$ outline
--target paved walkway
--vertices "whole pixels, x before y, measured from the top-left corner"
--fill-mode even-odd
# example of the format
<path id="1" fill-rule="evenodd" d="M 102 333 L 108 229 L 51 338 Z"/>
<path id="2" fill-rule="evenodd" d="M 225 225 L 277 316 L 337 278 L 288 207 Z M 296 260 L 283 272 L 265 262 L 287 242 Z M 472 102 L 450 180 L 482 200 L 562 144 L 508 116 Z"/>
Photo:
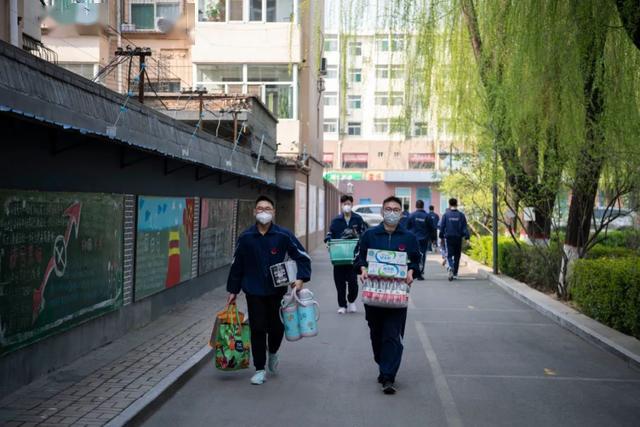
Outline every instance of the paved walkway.
<path id="1" fill-rule="evenodd" d="M 631 368 L 623 361 L 574 335 L 513 298 L 499 288 L 464 271 L 461 280 L 449 284 L 436 256 L 429 256 L 427 280 L 414 285 L 407 324 L 404 359 L 397 379 L 399 391 L 395 396 L 383 396 L 376 382 L 377 369 L 372 359 L 362 305 L 359 313 L 340 316 L 336 313 L 335 291 L 331 277 L 331 267 L 323 250 L 314 254 L 313 288 L 321 305 L 320 334 L 316 337 L 284 344 L 281 353 L 281 373 L 262 386 L 250 386 L 251 370 L 231 373 L 218 373 L 211 362 L 206 364 L 178 391 L 143 423 L 147 426 L 202 426 L 221 425 L 256 426 L 427 426 L 637 426 L 640 412 L 640 372 Z"/>
<path id="2" fill-rule="evenodd" d="M 70 365 L 32 383 L 0 401 L 0 425 L 15 426 L 47 425 L 52 426 L 102 426 L 117 416 L 205 346 L 210 334 L 215 311 L 223 306 L 226 292 L 221 287 L 192 302 L 182 305 L 140 330 L 134 331 L 106 346 L 94 351 Z"/>

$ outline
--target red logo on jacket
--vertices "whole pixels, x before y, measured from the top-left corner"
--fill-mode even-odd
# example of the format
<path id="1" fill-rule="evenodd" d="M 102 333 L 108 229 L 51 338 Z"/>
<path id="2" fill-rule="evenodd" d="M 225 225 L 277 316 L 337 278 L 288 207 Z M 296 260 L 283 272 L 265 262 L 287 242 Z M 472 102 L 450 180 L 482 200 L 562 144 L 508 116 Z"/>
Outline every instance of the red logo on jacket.
<path id="1" fill-rule="evenodd" d="M 399 251 L 404 251 L 406 250 L 406 246 L 404 244 L 400 244 L 398 248 Z"/>
<path id="2" fill-rule="evenodd" d="M 275 247 L 270 249 L 272 250 L 270 251 L 272 255 L 276 255 L 278 252 L 277 248 Z"/>

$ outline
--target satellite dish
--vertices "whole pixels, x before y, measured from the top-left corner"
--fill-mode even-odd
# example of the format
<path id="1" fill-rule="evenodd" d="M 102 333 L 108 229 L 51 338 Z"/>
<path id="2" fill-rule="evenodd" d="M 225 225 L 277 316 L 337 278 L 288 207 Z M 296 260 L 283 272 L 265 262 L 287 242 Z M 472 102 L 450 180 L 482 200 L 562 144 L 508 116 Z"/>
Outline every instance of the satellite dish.
<path id="1" fill-rule="evenodd" d="M 166 33 L 172 30 L 175 24 L 176 23 L 172 20 L 167 18 L 158 17 L 156 23 L 156 27 L 160 32 L 165 33 Z"/>

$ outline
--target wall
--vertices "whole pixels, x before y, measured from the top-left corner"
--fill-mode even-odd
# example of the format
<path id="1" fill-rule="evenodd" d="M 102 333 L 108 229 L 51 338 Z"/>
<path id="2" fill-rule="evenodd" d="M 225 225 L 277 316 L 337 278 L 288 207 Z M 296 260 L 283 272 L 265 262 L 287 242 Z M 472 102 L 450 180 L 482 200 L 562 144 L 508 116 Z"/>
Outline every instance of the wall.
<path id="1" fill-rule="evenodd" d="M 440 213 L 440 204 L 441 196 L 437 186 L 431 183 L 389 183 L 382 181 L 351 181 L 353 184 L 353 190 L 354 204 L 360 204 L 361 199 L 370 198 L 372 203 L 379 204 L 387 197 L 395 194 L 395 189 L 399 187 L 407 188 L 411 188 L 411 211 L 415 210 L 415 203 L 418 197 L 418 188 L 429 188 L 431 191 L 431 199 L 430 203 L 425 200 L 426 206 L 430 204 L 434 205 L 436 212 Z M 342 182 L 339 188 L 344 191 L 346 182 Z"/>

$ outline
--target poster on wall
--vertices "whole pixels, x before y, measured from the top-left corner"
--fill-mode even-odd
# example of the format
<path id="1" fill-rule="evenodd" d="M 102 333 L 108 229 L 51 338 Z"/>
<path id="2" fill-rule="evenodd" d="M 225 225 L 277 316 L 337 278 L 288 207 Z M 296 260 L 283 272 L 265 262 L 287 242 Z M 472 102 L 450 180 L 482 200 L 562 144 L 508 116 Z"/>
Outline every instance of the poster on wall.
<path id="1" fill-rule="evenodd" d="M 300 237 L 306 235 L 306 228 L 307 196 L 306 189 L 307 187 L 305 183 L 296 180 L 296 196 L 296 204 L 295 227 L 295 233 L 296 237 Z"/>
<path id="2" fill-rule="evenodd" d="M 325 227 L 325 190 L 322 188 L 318 188 L 318 231 L 324 231 Z"/>
<path id="3" fill-rule="evenodd" d="M 93 317 L 115 310 L 122 305 L 122 259 L 123 197 L 119 195 L 88 193 L 66 193 L 0 190 L 0 354 L 14 350 Z"/>
<path id="4" fill-rule="evenodd" d="M 134 295 L 136 300 L 143 298 L 174 286 L 191 278 L 194 228 L 195 199 L 182 197 L 161 197 L 139 196 L 138 203 L 136 254 L 135 289 Z"/>
<path id="5" fill-rule="evenodd" d="M 235 200 L 221 199 L 210 199 L 202 198 L 201 203 L 199 259 L 199 274 L 204 274 L 231 263 L 233 255 L 233 227 L 234 223 L 233 219 L 233 215 Z"/>
<path id="6" fill-rule="evenodd" d="M 256 223 L 254 214 L 255 202 L 250 200 L 238 200 L 238 206 L 236 224 L 236 239 L 244 231 Z"/>
<path id="7" fill-rule="evenodd" d="M 309 188 L 309 233 L 315 233 L 317 224 L 317 218 L 318 214 L 317 207 L 317 187 L 314 185 L 310 185 Z"/>

